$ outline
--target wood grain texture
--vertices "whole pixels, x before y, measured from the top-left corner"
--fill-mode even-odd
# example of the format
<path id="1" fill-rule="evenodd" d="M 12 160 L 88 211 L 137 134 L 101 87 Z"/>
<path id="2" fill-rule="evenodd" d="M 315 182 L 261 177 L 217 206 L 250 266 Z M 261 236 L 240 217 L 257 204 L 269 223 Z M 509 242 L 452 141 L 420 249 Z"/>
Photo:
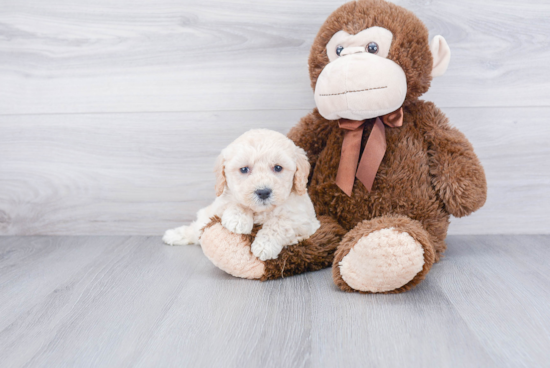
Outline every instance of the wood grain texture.
<path id="1" fill-rule="evenodd" d="M 279 129 L 293 125 L 304 112 L 298 111 L 286 111 L 269 114 L 252 111 L 233 113 L 214 113 L 116 114 L 20 116 L 0 117 L 0 157 L 0 233 L 5 234 L 159 234 L 167 228 L 192 218 L 198 210 L 208 204 L 215 198 L 213 169 L 214 161 L 221 149 L 246 130 L 259 127 Z"/>
<path id="2" fill-rule="evenodd" d="M 314 106 L 306 65 L 310 45 L 323 20 L 344 0 L 266 0 L 258 1 L 184 0 L 133 1 L 125 0 L 75 1 L 3 0 L 0 9 L 0 235 L 14 234 L 107 234 L 150 235 L 191 220 L 195 212 L 213 199 L 211 166 L 217 153 L 234 138 L 249 128 L 263 127 L 285 132 Z M 487 170 L 490 194 L 486 206 L 473 216 L 451 222 L 450 234 L 509 233 L 550 233 L 550 186 L 548 108 L 550 104 L 549 35 L 550 2 L 531 0 L 520 4 L 513 1 L 427 1 L 401 0 L 395 2 L 415 12 L 427 25 L 432 35 L 443 34 L 454 52 L 447 75 L 434 81 L 426 99 L 433 100 L 472 141 Z"/>
<path id="3" fill-rule="evenodd" d="M 0 10 L 0 114 L 112 112 L 207 111 L 222 110 L 309 109 L 314 106 L 306 65 L 310 46 L 322 22 L 344 0 L 252 0 L 242 1 L 204 0 L 158 0 L 154 1 L 106 0 L 51 1 L 31 0 L 3 0 Z M 470 107 L 549 106 L 550 85 L 549 70 L 550 2 L 537 0 L 431 1 L 400 0 L 395 2 L 412 10 L 426 23 L 432 36 L 441 33 L 448 41 L 454 55 L 446 76 L 436 80 L 426 97 L 442 107 Z"/>
<path id="4" fill-rule="evenodd" d="M 238 112 L 62 115 L 0 116 L 0 199 L 0 234 L 98 235 L 103 234 L 147 235 L 160 234 L 168 228 L 192 221 L 197 210 L 209 204 L 214 198 L 214 177 L 212 170 L 215 159 L 223 147 L 247 129 L 262 127 L 286 132 L 308 111 L 244 111 Z M 550 139 L 549 108 L 499 109 L 462 109 L 446 108 L 446 112 L 453 124 L 463 131 L 472 142 L 486 170 L 489 186 L 488 200 L 486 206 L 470 217 L 452 220 L 450 234 L 546 233 L 550 232 L 550 195 L 548 189 L 550 182 L 550 148 L 547 143 Z"/>
<path id="5" fill-rule="evenodd" d="M 550 236 L 509 236 L 450 236 L 447 256 L 432 271 L 420 286 L 407 293 L 395 295 L 365 295 L 344 293 L 334 286 L 328 270 L 263 283 L 233 278 L 214 267 L 197 247 L 164 247 L 158 237 L 0 237 L 0 352 L 3 367 L 75 366 L 82 367 L 348 367 L 544 367 L 550 359 L 549 266 Z"/>

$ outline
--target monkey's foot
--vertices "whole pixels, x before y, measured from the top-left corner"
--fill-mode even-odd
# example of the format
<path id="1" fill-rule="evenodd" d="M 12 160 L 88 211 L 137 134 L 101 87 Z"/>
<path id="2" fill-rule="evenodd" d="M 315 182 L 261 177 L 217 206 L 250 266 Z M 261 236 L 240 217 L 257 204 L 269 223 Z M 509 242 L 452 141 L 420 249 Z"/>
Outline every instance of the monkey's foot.
<path id="1" fill-rule="evenodd" d="M 418 222 L 403 217 L 404 226 L 388 227 L 372 226 L 375 220 L 362 223 L 347 234 L 338 248 L 333 265 L 333 275 L 335 283 L 342 289 L 346 291 L 356 291 L 367 293 L 401 292 L 410 289 L 421 281 L 430 269 L 434 259 L 434 253 L 425 231 Z M 412 228 L 410 233 L 403 228 Z M 390 223 L 395 221 L 380 221 Z"/>

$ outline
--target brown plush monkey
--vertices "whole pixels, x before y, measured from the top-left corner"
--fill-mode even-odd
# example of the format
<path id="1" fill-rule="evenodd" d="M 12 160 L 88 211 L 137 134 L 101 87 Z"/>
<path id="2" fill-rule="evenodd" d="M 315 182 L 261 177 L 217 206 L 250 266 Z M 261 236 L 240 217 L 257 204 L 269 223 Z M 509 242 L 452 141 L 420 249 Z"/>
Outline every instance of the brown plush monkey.
<path id="1" fill-rule="evenodd" d="M 249 248 L 254 236 L 236 235 L 229 232 L 215 220 L 205 229 L 201 240 L 204 252 L 218 267 L 235 276 L 265 280 L 283 277 L 332 266 L 334 282 L 344 291 L 399 293 L 409 289 L 424 279 L 434 262 L 439 260 L 446 248 L 445 241 L 450 215 L 461 218 L 480 208 L 486 200 L 486 181 L 484 171 L 470 144 L 463 134 L 449 125 L 446 117 L 433 103 L 418 100 L 428 90 L 433 76 L 441 75 L 447 68 L 450 52 L 445 40 L 438 35 L 429 44 L 427 28 L 411 11 L 381 0 L 360 0 L 343 5 L 328 17 L 316 37 L 309 58 L 309 70 L 317 107 L 293 128 L 288 136 L 307 152 L 312 168 L 309 184 L 309 192 L 322 226 L 310 239 L 284 249 L 277 259 L 261 262 L 250 254 Z"/>

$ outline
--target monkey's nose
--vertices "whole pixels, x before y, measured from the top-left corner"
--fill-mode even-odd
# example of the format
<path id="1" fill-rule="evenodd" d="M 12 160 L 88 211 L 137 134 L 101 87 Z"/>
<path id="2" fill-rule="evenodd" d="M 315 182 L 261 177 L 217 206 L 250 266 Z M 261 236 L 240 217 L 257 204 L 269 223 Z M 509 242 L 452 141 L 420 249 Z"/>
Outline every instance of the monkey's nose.
<path id="1" fill-rule="evenodd" d="M 352 54 L 365 52 L 365 47 L 346 47 L 348 48 L 344 48 L 341 53 L 340 56 L 343 56 Z"/>
<path id="2" fill-rule="evenodd" d="M 270 197 L 272 190 L 269 188 L 262 188 L 264 189 L 259 189 L 255 191 L 255 193 L 260 199 L 264 200 Z"/>

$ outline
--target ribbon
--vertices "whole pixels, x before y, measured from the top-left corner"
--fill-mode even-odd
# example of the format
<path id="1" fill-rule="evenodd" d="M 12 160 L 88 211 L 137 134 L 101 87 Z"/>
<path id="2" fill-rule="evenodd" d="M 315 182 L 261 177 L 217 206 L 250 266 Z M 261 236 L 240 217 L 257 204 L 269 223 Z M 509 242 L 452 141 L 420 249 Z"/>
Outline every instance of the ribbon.
<path id="1" fill-rule="evenodd" d="M 345 119 L 339 119 L 339 127 L 345 130 L 344 138 L 342 146 L 340 162 L 336 179 L 336 184 L 349 196 L 351 196 L 355 177 L 359 179 L 370 193 L 378 169 L 385 154 L 386 148 L 385 125 L 392 127 L 398 127 L 402 126 L 403 120 L 403 109 L 401 108 L 393 112 L 376 118 L 374 122 L 372 130 L 368 139 L 360 161 L 359 160 L 362 137 L 366 121 L 360 121 Z"/>

